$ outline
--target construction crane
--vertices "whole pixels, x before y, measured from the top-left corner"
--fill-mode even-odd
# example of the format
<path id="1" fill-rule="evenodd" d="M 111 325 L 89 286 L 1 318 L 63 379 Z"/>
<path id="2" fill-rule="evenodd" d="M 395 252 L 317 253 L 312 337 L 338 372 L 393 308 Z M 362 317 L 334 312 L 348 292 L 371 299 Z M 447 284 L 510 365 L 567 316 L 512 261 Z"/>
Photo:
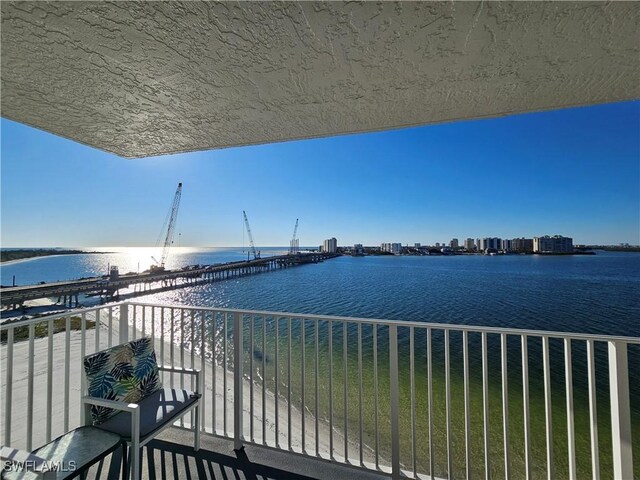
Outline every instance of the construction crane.
<path id="1" fill-rule="evenodd" d="M 247 217 L 246 212 L 243 210 L 244 221 L 250 244 L 251 252 L 253 255 L 254 259 L 259 259 L 260 257 L 260 252 L 258 251 L 257 253 L 254 243 L 251 231 Z M 249 262 L 249 252 L 247 252 L 248 257 L 247 259 Z"/>
<path id="2" fill-rule="evenodd" d="M 156 245 L 158 246 L 163 233 L 166 227 L 166 235 L 164 241 L 161 257 L 159 261 L 153 257 L 152 258 L 156 263 L 158 265 L 152 265 L 150 269 L 152 272 L 164 270 L 165 263 L 167 259 L 171 245 L 172 245 L 178 210 L 181 197 L 182 183 L 180 182 L 176 190 L 172 205 L 166 218 Z"/>
<path id="3" fill-rule="evenodd" d="M 296 219 L 295 227 L 294 228 L 293 235 L 292 239 L 290 243 L 290 248 L 289 253 L 290 255 L 294 255 L 298 253 L 298 241 L 296 237 L 298 228 L 298 223 L 299 219 Z"/>

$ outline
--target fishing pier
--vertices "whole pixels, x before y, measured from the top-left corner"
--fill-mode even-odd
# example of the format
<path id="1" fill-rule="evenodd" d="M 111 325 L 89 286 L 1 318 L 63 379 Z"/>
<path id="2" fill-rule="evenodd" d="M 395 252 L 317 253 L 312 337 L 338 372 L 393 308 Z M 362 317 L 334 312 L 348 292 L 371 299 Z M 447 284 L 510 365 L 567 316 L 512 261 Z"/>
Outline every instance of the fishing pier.
<path id="1" fill-rule="evenodd" d="M 134 296 L 218 281 L 307 264 L 318 263 L 339 255 L 334 253 L 322 253 L 312 252 L 257 258 L 252 260 L 231 262 L 218 264 L 188 266 L 178 270 L 155 269 L 149 272 L 121 275 L 114 271 L 108 276 L 22 286 L 4 287 L 0 289 L 0 301 L 2 306 L 15 309 L 23 307 L 25 301 L 47 298 L 57 298 L 59 303 L 69 307 L 79 306 L 79 295 L 99 296 L 108 301 L 119 298 L 121 289 L 134 289 L 128 296 Z"/>

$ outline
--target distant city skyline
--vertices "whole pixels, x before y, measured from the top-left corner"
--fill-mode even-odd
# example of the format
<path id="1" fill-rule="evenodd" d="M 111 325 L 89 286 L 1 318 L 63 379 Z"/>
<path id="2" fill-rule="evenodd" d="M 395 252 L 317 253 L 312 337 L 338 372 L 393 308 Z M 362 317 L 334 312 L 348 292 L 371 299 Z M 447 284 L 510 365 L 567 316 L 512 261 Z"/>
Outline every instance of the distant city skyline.
<path id="1" fill-rule="evenodd" d="M 636 101 L 386 131 L 131 160 L 127 160 L 2 118 L 1 241 L 3 247 L 66 247 L 155 246 L 178 182 L 184 185 L 174 244 L 194 247 L 247 245 L 241 210 L 247 210 L 256 246 L 289 246 L 296 218 L 300 218 L 298 237 L 300 245 L 321 245 L 325 239 L 336 236 L 339 245 L 377 245 L 388 242 L 431 244 L 482 237 L 518 238 L 560 234 L 574 238 L 574 244 L 640 244 L 640 102 Z"/>

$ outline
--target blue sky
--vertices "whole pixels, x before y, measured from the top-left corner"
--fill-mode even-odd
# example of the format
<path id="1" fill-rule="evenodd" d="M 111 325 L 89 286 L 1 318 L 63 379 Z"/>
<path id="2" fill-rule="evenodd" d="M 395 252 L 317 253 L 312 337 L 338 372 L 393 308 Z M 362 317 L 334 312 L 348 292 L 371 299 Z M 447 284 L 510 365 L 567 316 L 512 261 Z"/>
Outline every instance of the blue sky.
<path id="1" fill-rule="evenodd" d="M 560 234 L 573 237 L 575 243 L 640 244 L 640 101 L 612 104 L 363 134 L 128 160 L 4 119 L 1 123 L 1 241 L 3 247 L 32 246 L 94 247 L 155 245 L 178 182 L 184 183 L 176 233 L 180 232 L 181 246 L 235 246 L 243 244 L 242 209 L 247 211 L 257 246 L 287 246 L 298 217 L 300 245 L 313 246 L 334 235 L 340 245 L 392 242 L 431 244 L 457 238 L 495 236 L 506 238 Z"/>

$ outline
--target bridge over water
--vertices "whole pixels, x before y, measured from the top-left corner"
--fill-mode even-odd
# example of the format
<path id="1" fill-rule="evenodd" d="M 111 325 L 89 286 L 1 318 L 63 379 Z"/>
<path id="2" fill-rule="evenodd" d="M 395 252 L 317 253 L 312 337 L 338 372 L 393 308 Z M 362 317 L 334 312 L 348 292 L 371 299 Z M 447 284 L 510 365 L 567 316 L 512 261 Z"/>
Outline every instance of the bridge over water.
<path id="1" fill-rule="evenodd" d="M 331 253 L 318 253 L 312 252 L 267 257 L 246 261 L 229 262 L 221 264 L 188 266 L 178 270 L 167 270 L 123 275 L 113 278 L 95 277 L 91 278 L 13 287 L 1 287 L 0 292 L 0 305 L 12 308 L 21 308 L 26 301 L 47 298 L 56 297 L 64 304 L 70 307 L 79 305 L 78 295 L 101 296 L 107 300 L 119 297 L 120 290 L 134 288 L 132 296 L 179 288 L 191 285 L 216 281 L 300 265 L 320 262 L 339 255 Z"/>

